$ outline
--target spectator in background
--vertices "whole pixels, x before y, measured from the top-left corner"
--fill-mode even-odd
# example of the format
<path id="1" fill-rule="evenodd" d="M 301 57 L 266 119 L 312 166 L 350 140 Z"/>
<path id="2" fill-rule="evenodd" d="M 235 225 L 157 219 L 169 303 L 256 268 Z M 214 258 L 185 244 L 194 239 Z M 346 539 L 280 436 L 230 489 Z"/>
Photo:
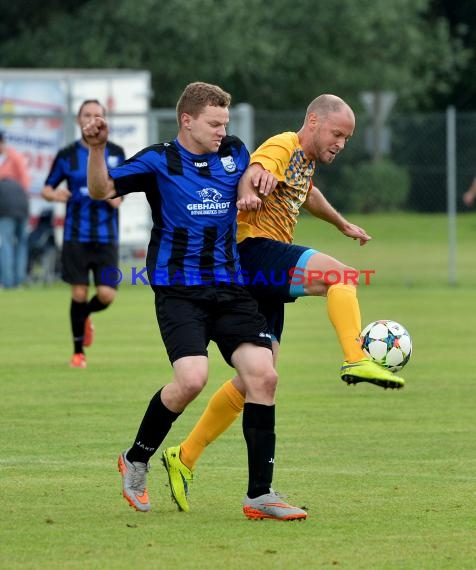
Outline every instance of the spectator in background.
<path id="1" fill-rule="evenodd" d="M 462 198 L 464 203 L 467 207 L 472 207 L 476 198 L 476 177 L 475 177 L 472 182 L 472 183 L 467 191 L 463 194 Z"/>
<path id="2" fill-rule="evenodd" d="M 70 317 L 73 340 L 73 354 L 69 364 L 73 368 L 86 368 L 87 363 L 83 348 L 92 345 L 93 337 L 93 327 L 90 314 L 106 309 L 115 299 L 117 285 L 103 282 L 102 273 L 108 268 L 117 268 L 119 261 L 118 245 L 119 241 L 119 231 L 118 208 L 121 202 L 121 198 L 104 201 L 92 200 L 89 196 L 87 182 L 88 143 L 82 137 L 58 151 L 46 180 L 41 194 L 46 200 L 66 203 L 66 209 L 61 260 L 62 268 L 62 279 L 71 285 L 71 294 Z M 80 106 L 76 120 L 80 130 L 95 117 L 105 117 L 105 109 L 98 100 L 85 100 Z M 124 149 L 109 141 L 104 149 L 106 164 L 112 168 L 122 163 L 125 158 Z M 93 272 L 96 293 L 89 299 L 88 294 L 90 272 Z M 68 187 L 59 187 L 64 180 Z"/>
<path id="3" fill-rule="evenodd" d="M 5 133 L 0 130 L 0 180 L 9 179 L 13 180 L 20 184 L 25 192 L 28 192 L 31 182 L 27 167 L 26 160 L 24 156 L 13 148 L 5 144 Z"/>
<path id="4" fill-rule="evenodd" d="M 28 254 L 28 228 L 29 206 L 28 195 L 30 180 L 25 159 L 21 153 L 6 145 L 4 132 L 0 132 L 0 277 L 1 283 L 6 290 L 22 285 L 26 278 L 26 273 Z"/>

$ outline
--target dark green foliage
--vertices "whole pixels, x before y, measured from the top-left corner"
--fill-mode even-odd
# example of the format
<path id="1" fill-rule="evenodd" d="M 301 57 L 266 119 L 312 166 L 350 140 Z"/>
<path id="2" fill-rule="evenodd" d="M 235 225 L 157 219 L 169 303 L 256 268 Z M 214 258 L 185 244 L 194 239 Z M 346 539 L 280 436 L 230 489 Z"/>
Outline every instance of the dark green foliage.
<path id="1" fill-rule="evenodd" d="M 456 81 L 464 76 L 474 54 L 473 45 L 463 45 L 463 30 L 456 26 L 450 29 L 447 20 L 432 13 L 430 0 L 404 0 L 364 2 L 345 0 L 335 3 L 312 0 L 276 0 L 271 3 L 260 0 L 133 0 L 45 1 L 11 3 L 2 9 L 0 24 L 0 50 L 3 68 L 92 68 L 147 69 L 152 73 L 154 107 L 172 107 L 184 85 L 198 79 L 220 84 L 233 94 L 233 103 L 247 102 L 259 109 L 289 109 L 305 107 L 313 97 L 323 92 L 336 92 L 356 107 L 362 91 L 395 91 L 398 96 L 397 104 L 401 109 L 429 105 L 436 94 L 447 95 Z"/>
<path id="2" fill-rule="evenodd" d="M 339 193 L 345 195 L 346 211 L 362 213 L 384 212 L 401 210 L 405 207 L 410 189 L 410 177 L 406 169 L 387 159 L 382 159 L 375 161 L 363 161 L 354 166 L 343 166 L 340 184 Z"/>

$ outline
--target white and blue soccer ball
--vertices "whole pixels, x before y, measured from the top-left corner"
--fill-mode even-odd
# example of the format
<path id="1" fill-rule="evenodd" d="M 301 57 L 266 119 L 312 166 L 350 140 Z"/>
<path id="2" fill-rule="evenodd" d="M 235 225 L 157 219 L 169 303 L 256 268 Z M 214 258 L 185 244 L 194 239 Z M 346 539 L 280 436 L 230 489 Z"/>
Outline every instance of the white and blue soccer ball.
<path id="1" fill-rule="evenodd" d="M 360 335 L 361 346 L 365 354 L 379 364 L 394 372 L 401 370 L 408 362 L 412 353 L 412 340 L 407 330 L 400 324 L 392 320 L 379 320 L 371 323 L 364 328 Z"/>

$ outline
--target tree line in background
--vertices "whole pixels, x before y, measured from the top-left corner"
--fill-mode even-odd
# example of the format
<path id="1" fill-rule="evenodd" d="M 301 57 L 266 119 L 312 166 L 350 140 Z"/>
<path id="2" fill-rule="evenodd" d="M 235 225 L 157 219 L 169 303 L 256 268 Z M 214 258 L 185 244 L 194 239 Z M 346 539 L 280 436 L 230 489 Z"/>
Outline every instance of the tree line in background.
<path id="1" fill-rule="evenodd" d="M 152 73 L 153 107 L 173 107 L 184 85 L 195 79 L 217 83 L 233 94 L 233 103 L 248 102 L 258 109 L 304 109 L 313 97 L 324 92 L 338 93 L 359 111 L 361 92 L 391 91 L 397 95 L 395 108 L 400 111 L 444 109 L 449 103 L 461 109 L 474 109 L 476 98 L 476 76 L 473 72 L 476 60 L 476 7 L 473 0 L 342 0 L 335 2 L 320 0 L 240 0 L 20 0 L 4 4 L 0 21 L 0 50 L 3 68 L 92 68 L 147 69 Z"/>
<path id="2" fill-rule="evenodd" d="M 233 103 L 248 102 L 255 108 L 255 126 L 257 142 L 281 130 L 298 129 L 309 101 L 327 91 L 342 96 L 359 115 L 359 124 L 343 163 L 319 171 L 318 184 L 340 210 L 366 212 L 399 210 L 444 211 L 446 207 L 445 121 L 443 112 L 450 104 L 463 113 L 476 110 L 476 0 L 340 0 L 334 3 L 321 0 L 163 0 L 19 0 L 3 5 L 0 20 L 1 67 L 14 68 L 93 69 L 117 69 L 148 70 L 151 74 L 153 92 L 151 104 L 154 108 L 173 107 L 185 84 L 198 80 L 216 83 L 232 93 Z M 458 195 L 462 194 L 473 175 L 472 166 L 476 141 L 473 130 L 458 154 Z M 384 152 L 380 142 L 391 132 L 391 152 Z M 391 98 L 392 114 L 382 113 L 382 102 Z"/>

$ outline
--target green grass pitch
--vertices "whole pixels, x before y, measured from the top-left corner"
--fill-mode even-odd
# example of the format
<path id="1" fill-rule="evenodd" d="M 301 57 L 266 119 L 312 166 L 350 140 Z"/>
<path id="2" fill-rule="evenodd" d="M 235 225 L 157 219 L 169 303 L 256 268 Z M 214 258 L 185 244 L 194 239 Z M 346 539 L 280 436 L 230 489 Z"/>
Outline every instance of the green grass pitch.
<path id="1" fill-rule="evenodd" d="M 191 513 L 179 513 L 169 498 L 165 472 L 157 456 L 152 459 L 149 487 L 153 510 L 146 514 L 134 513 L 122 498 L 116 457 L 132 440 L 148 400 L 170 377 L 170 369 L 156 325 L 152 293 L 145 285 L 122 285 L 113 308 L 95 316 L 96 341 L 88 351 L 88 369 L 70 370 L 69 291 L 64 284 L 13 291 L 0 291 L 0 409 L 1 441 L 0 464 L 0 567 L 10 570 L 170 568 L 191 569 L 244 569 L 341 568 L 351 570 L 473 569 L 476 561 L 476 507 L 475 500 L 476 446 L 474 350 L 476 341 L 475 282 L 476 213 L 458 217 L 458 286 L 447 285 L 447 223 L 444 215 L 380 215 L 352 218 L 375 238 L 363 248 L 324 224 L 303 216 L 298 225 L 297 241 L 335 256 L 358 269 L 375 270 L 370 285 L 358 288 L 363 325 L 378 318 L 393 318 L 408 328 L 414 343 L 413 357 L 402 373 L 408 385 L 398 393 L 368 385 L 347 386 L 338 378 L 342 355 L 322 298 L 301 299 L 287 308 L 286 324 L 278 369 L 280 377 L 277 399 L 277 447 L 274 486 L 294 503 L 308 507 L 309 519 L 303 522 L 247 521 L 241 513 L 241 501 L 246 489 L 246 454 L 239 421 L 206 451 L 199 462 L 191 494 Z M 209 396 L 232 374 L 213 345 L 210 350 L 210 380 L 204 391 L 175 424 L 164 445 L 178 444 L 199 416 Z"/>

